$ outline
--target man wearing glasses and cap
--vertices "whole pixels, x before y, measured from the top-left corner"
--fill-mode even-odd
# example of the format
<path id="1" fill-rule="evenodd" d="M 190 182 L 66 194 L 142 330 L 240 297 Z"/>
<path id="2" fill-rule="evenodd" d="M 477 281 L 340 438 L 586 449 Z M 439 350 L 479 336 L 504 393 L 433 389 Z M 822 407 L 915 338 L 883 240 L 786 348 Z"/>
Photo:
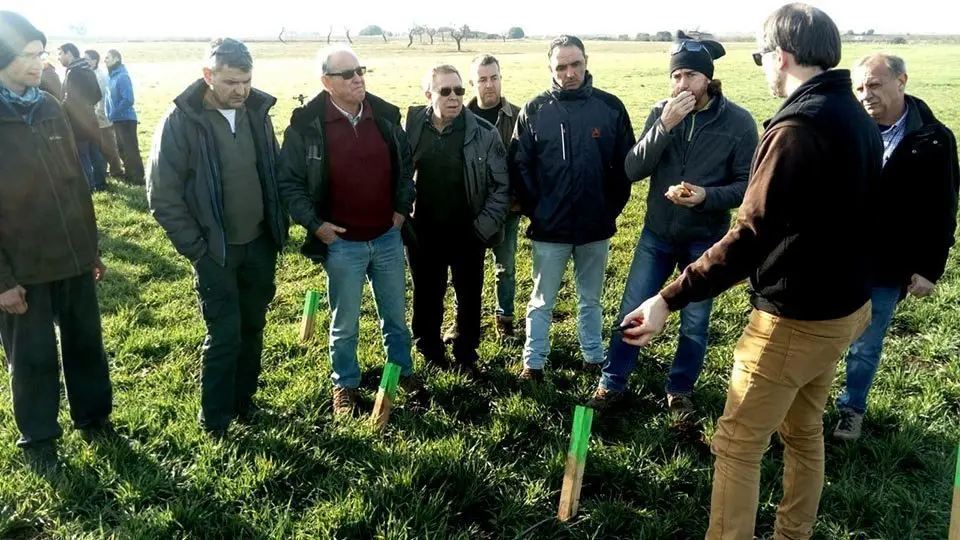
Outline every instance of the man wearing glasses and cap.
<path id="1" fill-rule="evenodd" d="M 648 115 L 642 135 L 625 160 L 626 173 L 633 182 L 650 177 L 645 224 L 639 239 L 621 303 L 618 321 L 641 302 L 657 293 L 676 268 L 682 269 L 697 259 L 727 232 L 730 221 L 730 210 L 739 206 L 743 199 L 750 173 L 751 161 L 758 142 L 757 124 L 751 114 L 722 95 L 720 80 L 714 78 L 714 61 L 725 54 L 724 46 L 713 40 L 694 40 L 679 32 L 670 57 L 671 98 L 657 103 Z M 688 414 L 693 408 L 691 394 L 702 368 L 706 353 L 712 298 L 689 304 L 682 310 L 679 342 L 666 383 L 668 408 Z M 638 358 L 638 348 L 624 343 L 622 332 L 613 332 L 602 377 L 590 406 L 597 409 L 607 408 L 624 395 L 629 375 Z"/>
<path id="2" fill-rule="evenodd" d="M 406 390 L 408 407 L 422 409 L 429 404 L 429 394 L 413 371 L 410 334 L 406 323 L 406 276 L 401 232 L 411 211 L 414 193 L 409 145 L 400 124 L 400 109 L 366 91 L 365 80 L 366 69 L 349 47 L 336 46 L 320 52 L 323 91 L 304 106 L 297 108 L 285 133 L 278 174 L 282 199 L 293 219 L 308 231 L 301 253 L 323 266 L 327 276 L 327 297 L 331 313 L 329 347 L 332 366 L 333 408 L 335 416 L 348 415 L 356 411 L 361 374 L 357 353 L 364 281 L 369 281 L 375 300 L 387 361 L 401 367 L 400 387 Z"/>
<path id="3" fill-rule="evenodd" d="M 416 347 L 427 361 L 442 366 L 448 365 L 441 333 L 449 267 L 456 296 L 456 336 L 453 342 L 454 367 L 473 377 L 480 375 L 476 366 L 481 329 L 481 302 L 486 248 L 500 244 L 503 238 L 503 225 L 509 209 L 509 183 L 505 147 L 496 128 L 463 106 L 464 86 L 459 72 L 451 65 L 438 65 L 429 70 L 424 79 L 423 90 L 430 105 L 413 107 L 407 113 L 406 130 L 410 139 L 416 176 L 417 197 L 413 215 L 416 242 L 409 246 L 408 253 L 414 287 L 414 307 L 412 327 Z"/>
<path id="4" fill-rule="evenodd" d="M 276 100 L 272 96 L 251 87 L 253 58 L 245 45 L 228 37 L 211 42 L 202 77 L 194 82 L 177 98 L 158 126 L 151 149 L 147 191 L 150 210 L 176 248 L 194 267 L 196 288 L 207 331 L 202 353 L 201 406 L 199 421 L 214 438 L 222 438 L 233 419 L 249 423 L 256 419 L 258 408 L 253 401 L 261 369 L 261 355 L 267 308 L 275 293 L 274 279 L 277 256 L 287 237 L 288 222 L 279 197 L 275 175 L 278 147 L 269 113 Z"/>

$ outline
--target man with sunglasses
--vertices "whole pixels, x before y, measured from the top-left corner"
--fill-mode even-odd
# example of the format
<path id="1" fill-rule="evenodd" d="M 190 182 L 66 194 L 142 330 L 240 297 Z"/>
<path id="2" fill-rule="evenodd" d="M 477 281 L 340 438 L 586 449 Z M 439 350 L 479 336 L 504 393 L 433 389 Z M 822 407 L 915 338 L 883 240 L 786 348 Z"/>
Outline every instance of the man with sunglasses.
<path id="1" fill-rule="evenodd" d="M 577 291 L 579 295 L 578 332 L 584 366 L 598 372 L 604 360 L 602 337 L 602 293 L 609 252 L 609 240 L 616 232 L 615 222 L 629 199 L 631 183 L 624 170 L 624 160 L 636 141 L 627 110 L 619 98 L 594 87 L 582 41 L 574 36 L 561 36 L 551 43 L 548 50 L 549 67 L 553 76 L 552 88 L 533 99 L 520 112 L 514 137 L 516 144 L 515 164 L 519 172 L 515 192 L 524 214 L 531 218 L 526 235 L 533 240 L 533 267 L 534 289 L 528 306 L 526 336 L 520 381 L 541 380 L 550 347 L 549 338 L 554 306 L 568 261 L 573 257 Z"/>
<path id="2" fill-rule="evenodd" d="M 725 408 L 711 440 L 715 461 L 708 539 L 753 538 L 758 505 L 762 458 L 775 431 L 784 445 L 783 494 L 774 528 L 775 538 L 809 539 L 812 533 L 824 480 L 824 442 L 822 417 L 841 355 L 867 327 L 871 316 L 869 250 L 874 235 L 872 193 L 880 178 L 883 150 L 879 132 L 853 94 L 850 71 L 834 69 L 842 57 L 840 32 L 827 14 L 809 5 L 793 2 L 770 14 L 758 35 L 761 48 L 754 58 L 762 65 L 772 94 L 786 99 L 766 127 L 758 146 L 750 179 L 735 225 L 720 241 L 684 270 L 680 277 L 623 319 L 625 342 L 644 347 L 662 329 L 670 312 L 715 296 L 749 276 L 754 309 L 736 349 Z"/>
<path id="3" fill-rule="evenodd" d="M 449 268 L 456 296 L 456 336 L 453 343 L 454 367 L 472 377 L 480 375 L 476 365 L 481 334 L 481 304 L 485 251 L 503 240 L 503 224 L 509 209 L 509 183 L 505 148 L 496 128 L 463 106 L 464 87 L 459 72 L 451 65 L 438 65 L 429 70 L 424 79 L 423 90 L 429 105 L 412 107 L 407 113 L 406 130 L 410 139 L 416 178 L 417 196 L 413 216 L 417 241 L 407 249 L 414 287 L 412 328 L 416 347 L 428 362 L 441 366 L 449 365 L 441 334 Z"/>
<path id="4" fill-rule="evenodd" d="M 253 59 L 245 44 L 230 38 L 220 38 L 210 43 L 202 76 L 181 92 L 158 126 L 151 151 L 147 188 L 150 211 L 180 253 L 193 264 L 198 299 L 207 330 L 202 353 L 201 408 L 198 417 L 202 426 L 213 438 L 222 438 L 234 419 L 246 423 L 256 421 L 260 409 L 254 402 L 261 369 L 261 356 L 267 307 L 276 293 L 274 280 L 277 257 L 287 238 L 288 222 L 279 197 L 275 173 L 278 146 L 269 113 L 276 100 L 272 96 L 251 87 Z"/>
<path id="5" fill-rule="evenodd" d="M 633 182 L 650 178 L 645 221 L 634 255 L 621 303 L 618 321 L 644 300 L 656 294 L 677 267 L 681 269 L 698 258 L 727 232 L 730 221 L 730 210 L 740 205 L 749 178 L 751 162 L 758 140 L 757 124 L 750 113 L 723 96 L 719 79 L 714 79 L 714 61 L 726 53 L 717 41 L 689 39 L 680 31 L 670 57 L 671 98 L 657 103 L 648 115 L 642 135 L 627 157 L 624 169 Z M 706 354 L 712 298 L 688 305 L 681 313 L 680 338 L 666 382 L 668 408 L 683 414 L 693 411 L 691 394 L 702 369 Z M 611 335 L 607 358 L 600 383 L 589 405 L 597 410 L 610 407 L 624 396 L 629 375 L 636 363 L 639 349 L 624 343 L 620 331 Z"/>
<path id="6" fill-rule="evenodd" d="M 375 300 L 387 361 L 401 367 L 400 385 L 408 394 L 408 406 L 419 410 L 429 405 L 429 394 L 415 373 L 411 355 L 411 339 L 406 320 L 406 276 L 401 232 L 411 211 L 414 195 L 409 144 L 400 125 L 400 109 L 366 91 L 365 70 L 354 52 L 346 47 L 335 47 L 320 52 L 323 90 L 306 105 L 296 109 L 286 130 L 280 159 L 279 178 L 281 196 L 293 219 L 308 231 L 301 251 L 308 258 L 323 265 L 327 275 L 327 296 L 331 312 L 329 347 L 332 366 L 333 406 L 335 416 L 348 415 L 356 411 L 361 374 L 357 352 L 364 281 L 369 281 Z"/>
<path id="7" fill-rule="evenodd" d="M 40 89 L 46 36 L 16 12 L 0 11 L 0 178 L 0 335 L 10 375 L 14 419 L 21 435 L 17 445 L 23 450 L 27 468 L 46 476 L 58 469 L 57 442 L 63 432 L 58 422 L 61 364 L 73 424 L 87 440 L 109 433 L 112 393 L 107 359 L 104 352 L 96 286 L 106 271 L 98 252 L 98 234 L 93 203 L 65 112 L 57 100 Z M 55 325 L 59 326 L 59 354 Z"/>

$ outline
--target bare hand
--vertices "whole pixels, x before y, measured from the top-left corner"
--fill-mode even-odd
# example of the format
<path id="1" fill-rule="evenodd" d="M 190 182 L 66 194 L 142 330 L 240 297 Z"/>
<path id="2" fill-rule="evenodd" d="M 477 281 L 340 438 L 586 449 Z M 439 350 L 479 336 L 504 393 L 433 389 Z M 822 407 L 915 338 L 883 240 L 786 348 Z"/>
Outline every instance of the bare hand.
<path id="1" fill-rule="evenodd" d="M 338 239 L 338 235 L 346 232 L 346 229 L 340 227 L 328 222 L 324 222 L 316 232 L 315 236 L 323 242 L 324 244 L 329 245 Z"/>
<path id="2" fill-rule="evenodd" d="M 660 119 L 664 129 L 668 132 L 681 123 L 685 117 L 695 109 L 696 103 L 696 98 L 690 91 L 685 91 L 678 94 L 676 97 L 669 100 L 664 107 Z"/>
<path id="3" fill-rule="evenodd" d="M 26 290 L 20 285 L 0 294 L 0 310 L 10 314 L 21 315 L 26 313 L 28 308 L 26 300 Z"/>
<path id="4" fill-rule="evenodd" d="M 393 227 L 396 229 L 400 229 L 405 221 L 405 217 L 401 214 L 395 212 L 393 216 Z"/>
<path id="5" fill-rule="evenodd" d="M 102 259 L 98 257 L 95 263 L 93 271 L 94 275 L 95 282 L 99 283 L 102 280 L 106 273 L 107 269 L 106 265 L 103 263 Z"/>
<path id="6" fill-rule="evenodd" d="M 623 319 L 620 326 L 630 326 L 623 331 L 623 342 L 639 347 L 644 347 L 655 336 L 663 330 L 667 318 L 670 312 L 666 302 L 659 294 L 646 301 Z"/>
<path id="7" fill-rule="evenodd" d="M 914 274 L 911 279 L 911 282 L 907 289 L 909 293 L 916 297 L 927 297 L 932 295 L 935 289 L 935 284 L 918 274 Z"/>
<path id="8" fill-rule="evenodd" d="M 692 208 L 700 204 L 705 200 L 706 192 L 704 188 L 682 181 L 679 185 L 671 186 L 665 194 L 666 197 L 674 203 L 688 208 Z"/>

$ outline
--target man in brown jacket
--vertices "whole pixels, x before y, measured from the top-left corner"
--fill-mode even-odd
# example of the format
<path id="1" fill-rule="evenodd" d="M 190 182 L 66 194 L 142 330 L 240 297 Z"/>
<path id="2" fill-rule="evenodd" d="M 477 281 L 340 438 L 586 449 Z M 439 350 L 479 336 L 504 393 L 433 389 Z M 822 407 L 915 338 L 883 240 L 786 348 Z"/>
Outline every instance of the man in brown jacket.
<path id="1" fill-rule="evenodd" d="M 0 336 L 9 367 L 15 421 L 21 433 L 18 445 L 23 449 L 28 468 L 46 474 L 57 469 L 56 442 L 62 433 L 57 419 L 60 395 L 60 363 L 55 323 L 59 325 L 63 371 L 73 424 L 88 438 L 110 431 L 108 419 L 112 409 L 112 391 L 103 344 L 95 284 L 106 272 L 98 254 L 97 229 L 93 205 L 68 121 L 59 103 L 39 89 L 46 38 L 21 15 L 0 10 L 0 156 L 0 274 Z"/>
<path id="2" fill-rule="evenodd" d="M 755 157 L 751 177 L 735 226 L 675 281 L 631 313 L 621 322 L 626 341 L 641 347 L 662 330 L 667 315 L 693 302 L 716 296 L 748 276 L 754 310 L 734 353 L 734 365 L 726 405 L 711 444 L 716 457 L 708 539 L 753 538 L 758 503 L 761 459 L 775 430 L 784 444 L 784 491 L 775 526 L 776 538 L 810 539 L 823 486 L 824 454 L 822 416 L 840 356 L 869 323 L 871 310 L 867 238 L 871 237 L 870 190 L 879 180 L 883 148 L 877 128 L 853 96 L 849 70 L 832 70 L 840 61 L 841 46 L 838 28 L 824 12 L 803 4 L 789 4 L 777 10 L 766 20 L 754 61 L 764 68 L 773 95 L 787 99 L 766 126 Z"/>

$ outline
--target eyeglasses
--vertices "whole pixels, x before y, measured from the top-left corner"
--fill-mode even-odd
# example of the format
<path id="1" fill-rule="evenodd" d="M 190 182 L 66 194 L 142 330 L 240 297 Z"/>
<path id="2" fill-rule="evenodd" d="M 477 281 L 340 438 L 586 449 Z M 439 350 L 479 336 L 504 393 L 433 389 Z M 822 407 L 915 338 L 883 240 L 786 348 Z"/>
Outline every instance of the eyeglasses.
<path id="1" fill-rule="evenodd" d="M 762 60 L 764 55 L 774 51 L 776 49 L 767 47 L 759 51 L 752 53 L 752 57 L 754 61 L 757 66 L 762 66 Z"/>
<path id="2" fill-rule="evenodd" d="M 706 49 L 705 45 L 699 41 L 689 40 L 680 40 L 682 41 L 675 42 L 671 48 L 670 52 L 671 56 L 677 54 L 683 50 L 686 50 L 690 52 L 698 52 Z"/>
<path id="3" fill-rule="evenodd" d="M 344 80 L 348 80 L 352 79 L 355 75 L 360 76 L 364 76 L 367 68 L 364 66 L 358 66 L 358 67 L 345 70 L 337 72 L 326 72 L 325 75 L 330 76 L 337 76 L 343 78 Z"/>
<path id="4" fill-rule="evenodd" d="M 452 87 L 445 87 L 438 89 L 440 96 L 444 97 L 448 97 L 452 92 L 457 96 L 461 97 L 465 94 L 465 90 L 463 86 Z"/>

